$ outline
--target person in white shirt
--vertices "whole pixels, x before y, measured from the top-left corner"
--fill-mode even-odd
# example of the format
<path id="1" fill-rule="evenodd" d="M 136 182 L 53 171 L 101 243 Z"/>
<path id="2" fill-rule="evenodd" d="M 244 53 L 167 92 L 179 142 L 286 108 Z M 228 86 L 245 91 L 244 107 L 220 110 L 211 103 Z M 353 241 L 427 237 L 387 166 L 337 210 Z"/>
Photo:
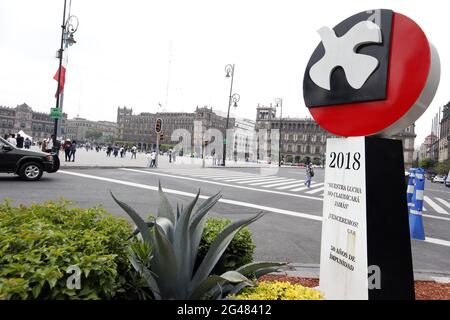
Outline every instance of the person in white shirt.
<path id="1" fill-rule="evenodd" d="M 47 152 L 51 152 L 53 149 L 53 134 L 49 139 L 48 137 L 47 144 Z"/>
<path id="2" fill-rule="evenodd" d="M 15 147 L 17 146 L 17 142 L 15 138 L 15 135 L 13 134 L 11 134 L 9 138 L 7 140 L 9 143 Z"/>
<path id="3" fill-rule="evenodd" d="M 156 151 L 152 151 L 150 157 L 151 161 L 150 163 L 150 167 L 156 167 Z"/>

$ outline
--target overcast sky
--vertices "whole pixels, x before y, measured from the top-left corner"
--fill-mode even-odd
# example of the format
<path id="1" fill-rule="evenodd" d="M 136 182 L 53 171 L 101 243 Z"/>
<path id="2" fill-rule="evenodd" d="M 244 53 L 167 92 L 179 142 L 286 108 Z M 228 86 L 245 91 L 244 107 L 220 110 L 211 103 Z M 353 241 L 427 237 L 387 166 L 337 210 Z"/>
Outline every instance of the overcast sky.
<path id="1" fill-rule="evenodd" d="M 70 48 L 64 103 L 64 110 L 71 117 L 79 116 L 95 120 L 116 120 L 117 105 L 132 107 L 135 112 L 156 112 L 160 102 L 165 111 L 193 111 L 197 105 L 207 105 L 226 112 L 229 92 L 229 79 L 225 78 L 225 64 L 236 63 L 234 89 L 242 97 L 236 112 L 241 117 L 255 119 L 257 103 L 268 105 L 278 97 L 284 98 L 283 115 L 294 117 L 306 117 L 310 114 L 304 104 L 302 92 L 303 73 L 310 56 L 320 40 L 316 30 L 323 26 L 333 27 L 342 20 L 358 12 L 371 9 L 386 8 L 405 14 L 419 23 L 440 53 L 442 69 L 441 84 L 435 99 L 427 111 L 416 123 L 417 145 L 430 133 L 432 119 L 440 107 L 449 101 L 449 65 L 447 59 L 450 55 L 447 1 L 438 0 L 334 1 L 330 0 L 302 1 L 275 0 L 269 1 L 215 0 L 167 0 L 161 1 L 127 0 L 72 0 L 71 13 L 79 18 L 80 26 L 75 35 L 77 44 Z M 13 107 L 25 102 L 35 110 L 47 112 L 55 105 L 56 82 L 53 78 L 59 64 L 54 55 L 59 47 L 63 5 L 64 0 L 0 0 L 0 105 Z"/>

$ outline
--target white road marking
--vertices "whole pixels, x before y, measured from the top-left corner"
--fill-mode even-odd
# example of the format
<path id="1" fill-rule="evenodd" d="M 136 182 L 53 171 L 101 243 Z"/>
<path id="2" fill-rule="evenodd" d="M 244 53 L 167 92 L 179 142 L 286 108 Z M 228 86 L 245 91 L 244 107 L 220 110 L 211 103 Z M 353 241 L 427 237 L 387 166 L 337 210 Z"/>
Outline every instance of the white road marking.
<path id="1" fill-rule="evenodd" d="M 221 198 L 219 202 L 227 204 L 256 209 L 280 214 L 284 215 L 297 217 L 315 221 L 322 222 L 322 217 L 314 215 L 286 210 L 239 201 L 231 200 Z M 158 187 L 137 183 L 108 178 L 69 171 L 59 170 L 58 174 L 64 174 L 102 181 L 118 184 L 155 191 L 158 191 Z M 165 193 L 172 194 L 194 198 L 196 194 L 167 188 L 163 188 Z M 425 242 L 450 247 L 450 241 L 426 237 Z M 166 174 L 159 174 L 152 172 L 122 168 L 120 170 L 166 176 Z M 296 195 L 299 197 L 317 200 L 317 198 Z M 207 196 L 200 195 L 199 199 L 207 199 Z M 172 176 L 175 178 L 187 179 L 188 178 Z M 197 179 L 189 179 L 194 181 Z M 267 191 L 265 190 L 257 190 L 260 191 Z M 241 188 L 250 189 L 243 187 Z"/>
<path id="2" fill-rule="evenodd" d="M 286 179 L 284 178 L 279 178 L 275 179 L 267 179 L 263 182 L 253 183 L 250 184 L 250 186 L 258 186 L 267 184 L 272 183 L 286 181 Z"/>
<path id="3" fill-rule="evenodd" d="M 294 192 L 298 192 L 310 189 L 310 188 L 309 188 L 305 186 L 305 187 L 298 188 L 296 189 L 290 190 L 288 191 Z M 324 185 L 324 183 L 319 183 L 315 184 L 313 181 L 311 184 L 311 188 L 314 188 L 320 186 Z"/>
<path id="4" fill-rule="evenodd" d="M 232 182 L 249 181 L 260 180 L 264 177 L 263 176 L 259 176 L 259 178 L 253 177 L 255 178 L 248 179 L 250 178 L 237 178 L 236 180 L 236 178 L 224 180 L 224 181 L 228 182 Z M 274 179 L 277 177 L 273 176 L 267 176 L 264 178 L 274 178 Z"/>
<path id="5" fill-rule="evenodd" d="M 436 200 L 440 202 L 448 208 L 450 209 L 450 203 L 443 199 L 436 197 L 435 198 Z"/>
<path id="6" fill-rule="evenodd" d="M 278 190 L 283 190 L 295 188 L 299 187 L 304 185 L 305 180 L 299 180 L 298 182 L 300 183 L 291 184 L 287 186 L 276 188 Z"/>
<path id="7" fill-rule="evenodd" d="M 147 174 L 152 175 L 163 176 L 178 179 L 200 182 L 209 184 L 213 184 L 222 186 L 235 188 L 254 191 L 281 195 L 299 198 L 301 198 L 319 201 L 323 201 L 322 198 L 304 195 L 294 194 L 283 192 L 271 190 L 261 189 L 244 186 L 242 186 L 207 180 L 203 180 L 189 177 L 182 177 L 182 176 L 166 174 L 152 171 L 136 170 L 138 169 L 121 168 L 120 170 Z"/>
<path id="8" fill-rule="evenodd" d="M 270 188 L 282 186 L 289 184 L 291 184 L 295 182 L 299 182 L 299 180 L 291 179 L 287 179 L 289 180 L 284 181 L 286 182 L 271 184 L 263 186 L 266 188 Z"/>
<path id="9" fill-rule="evenodd" d="M 426 242 L 439 245 L 450 247 L 450 241 L 449 241 L 438 239 L 426 237 L 425 239 L 425 243 Z"/>
<path id="10" fill-rule="evenodd" d="M 427 196 L 424 196 L 424 201 L 428 203 L 437 213 L 444 214 L 448 215 L 447 211 L 442 208 L 442 207 L 437 204 Z"/>
<path id="11" fill-rule="evenodd" d="M 227 204 L 256 209 L 264 211 L 282 214 L 284 215 L 293 216 L 310 220 L 322 222 L 322 217 L 314 215 L 286 210 L 244 202 L 221 198 L 219 202 Z M 69 171 L 60 170 L 59 173 L 76 176 L 84 178 L 98 180 L 118 184 L 155 191 L 159 191 L 157 186 L 153 186 L 114 179 L 91 175 L 78 173 Z M 196 197 L 196 194 L 167 188 L 163 188 L 163 191 L 168 194 L 172 194 L 194 198 Z M 208 196 L 200 195 L 199 198 L 202 199 L 208 199 Z"/>
<path id="12" fill-rule="evenodd" d="M 450 221 L 450 218 L 446 218 L 438 216 L 434 216 L 426 214 L 422 214 L 423 217 L 431 218 L 440 220 L 449 221 Z"/>
<path id="13" fill-rule="evenodd" d="M 325 187 L 322 187 L 320 188 L 306 192 L 306 194 L 315 194 L 321 192 L 323 192 Z"/>

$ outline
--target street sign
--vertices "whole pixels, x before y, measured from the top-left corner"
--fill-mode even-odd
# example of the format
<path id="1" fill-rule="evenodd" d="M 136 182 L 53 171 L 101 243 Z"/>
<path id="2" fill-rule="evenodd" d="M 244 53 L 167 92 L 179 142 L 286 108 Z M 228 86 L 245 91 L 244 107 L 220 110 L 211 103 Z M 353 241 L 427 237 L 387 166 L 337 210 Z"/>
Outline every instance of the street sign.
<path id="1" fill-rule="evenodd" d="M 156 118 L 155 128 L 155 132 L 157 133 L 161 133 L 162 129 L 162 120 L 163 119 L 159 118 L 157 120 Z"/>
<path id="2" fill-rule="evenodd" d="M 50 114 L 50 118 L 55 119 L 61 119 L 62 117 L 62 109 L 58 108 L 51 108 Z"/>

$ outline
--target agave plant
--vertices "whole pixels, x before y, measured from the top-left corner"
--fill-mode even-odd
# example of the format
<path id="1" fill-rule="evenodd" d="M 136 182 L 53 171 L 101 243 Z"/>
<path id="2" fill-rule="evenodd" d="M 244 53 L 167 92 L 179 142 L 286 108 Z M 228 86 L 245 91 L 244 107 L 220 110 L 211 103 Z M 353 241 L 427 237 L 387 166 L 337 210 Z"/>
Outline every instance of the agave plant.
<path id="1" fill-rule="evenodd" d="M 212 270 L 234 237 L 241 229 L 260 218 L 264 213 L 259 213 L 248 219 L 237 221 L 229 225 L 219 234 L 195 272 L 194 267 L 208 212 L 221 198 L 220 192 L 206 200 L 195 209 L 200 194 L 200 190 L 193 201 L 185 208 L 177 206 L 175 213 L 162 189 L 159 184 L 160 203 L 157 216 L 153 221 L 145 222 L 134 209 L 111 194 L 116 203 L 129 215 L 136 225 L 137 229 L 136 233 L 140 233 L 145 250 L 131 248 L 130 261 L 137 272 L 146 280 L 156 299 L 219 299 L 229 294 L 236 294 L 246 286 L 255 285 L 248 277 L 257 277 L 277 270 L 285 264 L 265 262 L 248 264 L 234 271 L 229 271 L 221 275 L 211 275 Z M 151 247 L 151 253 L 147 248 Z M 142 252 L 146 252 L 143 256 Z"/>

